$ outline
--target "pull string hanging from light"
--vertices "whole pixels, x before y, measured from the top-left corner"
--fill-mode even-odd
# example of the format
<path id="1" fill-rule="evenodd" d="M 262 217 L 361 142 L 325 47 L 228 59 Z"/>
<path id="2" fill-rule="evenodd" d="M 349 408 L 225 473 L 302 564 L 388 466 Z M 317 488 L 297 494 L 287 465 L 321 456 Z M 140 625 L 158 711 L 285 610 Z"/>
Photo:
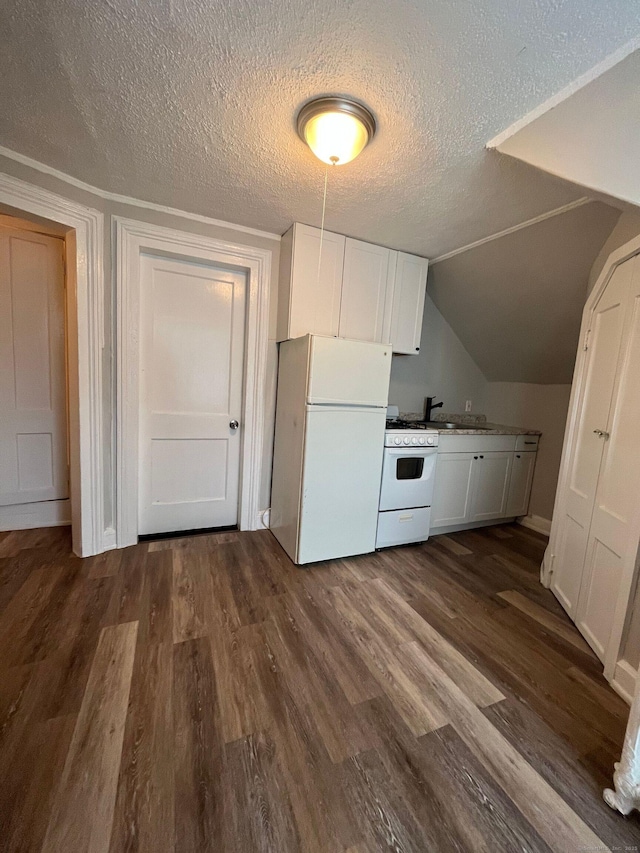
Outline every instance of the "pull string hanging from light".
<path id="1" fill-rule="evenodd" d="M 363 105 L 349 99 L 334 97 L 323 97 L 312 100 L 303 106 L 297 117 L 297 128 L 299 136 L 310 148 L 315 155 L 326 164 L 325 173 L 317 277 L 317 288 L 320 284 L 320 280 L 329 165 L 343 165 L 356 158 L 376 134 L 376 123 L 372 113 Z"/>
<path id="2" fill-rule="evenodd" d="M 321 261 L 322 257 L 323 239 L 326 205 L 329 165 L 326 165 L 325 169 L 323 198 L 321 222 L 319 251 L 317 275 L 317 289 L 320 285 Z"/>

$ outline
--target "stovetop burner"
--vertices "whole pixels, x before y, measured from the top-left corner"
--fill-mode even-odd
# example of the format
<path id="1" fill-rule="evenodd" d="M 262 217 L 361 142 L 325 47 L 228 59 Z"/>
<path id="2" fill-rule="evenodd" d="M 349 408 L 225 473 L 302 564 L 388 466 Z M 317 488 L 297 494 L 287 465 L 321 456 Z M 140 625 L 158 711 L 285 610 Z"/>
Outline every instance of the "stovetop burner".
<path id="1" fill-rule="evenodd" d="M 429 430 L 433 431 L 433 427 L 429 427 L 426 423 L 417 421 L 410 421 L 398 418 L 396 419 L 387 419 L 386 424 L 386 430 Z"/>

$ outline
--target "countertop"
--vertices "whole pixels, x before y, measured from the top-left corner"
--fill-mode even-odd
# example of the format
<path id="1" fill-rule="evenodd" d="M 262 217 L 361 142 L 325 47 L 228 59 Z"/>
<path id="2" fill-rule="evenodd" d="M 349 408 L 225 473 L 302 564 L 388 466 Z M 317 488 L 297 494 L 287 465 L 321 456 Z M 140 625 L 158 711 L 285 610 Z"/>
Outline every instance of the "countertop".
<path id="1" fill-rule="evenodd" d="M 541 431 L 510 426 L 486 421 L 486 416 L 477 414 L 458 414 L 433 412 L 433 429 L 437 429 L 440 435 L 470 435 L 474 434 L 481 435 L 542 435 Z M 455 429 L 439 428 L 435 425 L 439 422 L 452 422 L 465 425 Z M 401 413 L 401 417 L 410 420 L 422 420 L 423 416 L 415 413 Z"/>

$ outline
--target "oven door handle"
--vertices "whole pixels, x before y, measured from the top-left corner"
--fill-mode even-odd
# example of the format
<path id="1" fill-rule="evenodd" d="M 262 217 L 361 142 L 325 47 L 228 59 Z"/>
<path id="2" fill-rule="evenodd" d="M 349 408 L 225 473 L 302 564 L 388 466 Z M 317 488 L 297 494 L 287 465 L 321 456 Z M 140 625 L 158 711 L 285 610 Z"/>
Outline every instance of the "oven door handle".
<path id="1" fill-rule="evenodd" d="M 385 452 L 390 456 L 395 456 L 399 457 L 408 455 L 415 456 L 419 455 L 426 457 L 433 454 L 437 454 L 437 447 L 413 446 L 393 447 L 385 446 Z"/>

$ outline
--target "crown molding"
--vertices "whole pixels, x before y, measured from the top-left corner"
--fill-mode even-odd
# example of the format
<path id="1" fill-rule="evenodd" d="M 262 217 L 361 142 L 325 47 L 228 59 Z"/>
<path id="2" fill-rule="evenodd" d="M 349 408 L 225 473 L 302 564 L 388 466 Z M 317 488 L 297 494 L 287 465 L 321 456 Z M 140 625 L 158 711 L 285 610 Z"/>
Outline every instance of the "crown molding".
<path id="1" fill-rule="evenodd" d="M 29 157 L 0 145 L 0 155 L 47 175 L 55 178 L 69 185 L 107 201 L 123 204 L 170 215 L 212 226 L 224 228 L 275 241 L 281 241 L 281 236 L 274 233 L 252 228 L 163 205 L 103 190 Z"/>
<path id="2" fill-rule="evenodd" d="M 430 261 L 431 265 L 444 261 L 495 240 L 529 227 L 587 204 L 595 200 L 587 197 L 582 197 L 574 201 L 525 221 L 517 225 L 508 228 L 441 255 Z"/>

